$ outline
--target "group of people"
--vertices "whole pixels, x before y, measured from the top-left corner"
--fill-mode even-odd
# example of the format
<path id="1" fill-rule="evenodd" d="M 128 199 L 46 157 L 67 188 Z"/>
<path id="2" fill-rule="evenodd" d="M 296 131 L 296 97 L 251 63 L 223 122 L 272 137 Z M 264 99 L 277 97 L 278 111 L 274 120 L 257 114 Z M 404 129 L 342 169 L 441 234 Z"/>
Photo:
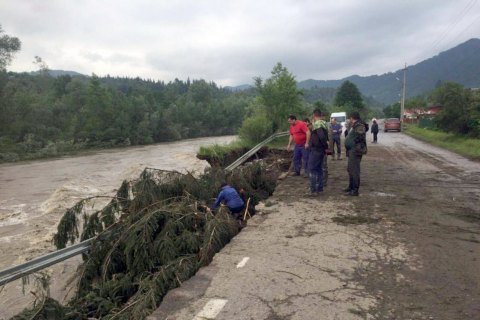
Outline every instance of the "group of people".
<path id="1" fill-rule="evenodd" d="M 336 122 L 334 117 L 329 124 L 324 120 L 325 114 L 318 109 L 314 109 L 311 119 L 297 120 L 296 115 L 289 115 L 288 120 L 290 127 L 290 135 L 287 150 L 291 150 L 292 143 L 294 143 L 293 158 L 294 175 L 300 176 L 303 160 L 304 175 L 310 179 L 310 190 L 312 197 L 323 192 L 325 174 L 324 169 L 328 153 L 335 159 L 335 152 L 337 155 L 336 159 L 341 160 L 341 145 L 342 125 Z M 350 115 L 348 128 L 345 132 L 345 147 L 348 160 L 347 170 L 349 177 L 349 186 L 344 190 L 348 196 L 358 196 L 360 184 L 360 165 L 363 155 L 367 154 L 366 135 L 369 126 L 362 121 L 358 112 L 352 112 Z M 245 209 L 245 200 L 237 190 L 226 183 L 222 183 L 220 191 L 213 205 L 209 210 L 216 210 L 222 203 L 227 206 L 234 217 L 241 219 L 242 213 Z M 374 120 L 372 127 L 375 143 L 378 126 Z"/>
<path id="2" fill-rule="evenodd" d="M 293 141 L 295 145 L 293 152 L 294 175 L 300 177 L 303 159 L 304 174 L 310 178 L 310 189 L 311 195 L 316 195 L 323 192 L 324 184 L 324 163 L 329 153 L 335 161 L 335 153 L 337 159 L 341 161 L 341 144 L 342 126 L 336 122 L 336 118 L 332 118 L 330 124 L 325 121 L 323 112 L 318 109 L 313 111 L 312 119 L 298 120 L 295 115 L 291 115 L 287 118 L 290 125 L 290 138 L 286 149 L 290 151 Z M 348 164 L 347 169 L 349 177 L 349 186 L 344 190 L 348 196 L 358 196 L 360 184 L 360 163 L 363 155 L 367 153 L 366 137 L 367 125 L 362 121 L 358 112 L 351 112 L 349 122 L 349 128 L 346 132 L 345 143 L 346 152 L 348 159 Z M 378 134 L 378 124 L 376 129 Z M 376 133 L 374 137 L 376 142 Z M 371 127 L 373 132 L 374 126 Z"/>

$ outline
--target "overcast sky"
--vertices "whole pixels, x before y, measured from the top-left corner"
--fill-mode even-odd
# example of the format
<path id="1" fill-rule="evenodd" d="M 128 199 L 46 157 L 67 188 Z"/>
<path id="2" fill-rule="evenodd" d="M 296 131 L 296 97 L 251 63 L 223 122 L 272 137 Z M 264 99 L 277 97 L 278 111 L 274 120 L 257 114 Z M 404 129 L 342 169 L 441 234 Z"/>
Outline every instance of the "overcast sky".
<path id="1" fill-rule="evenodd" d="M 296 0 L 269 1 L 253 0 L 238 1 L 176 0 L 160 1 L 150 0 L 0 0 L 0 23 L 6 34 L 18 37 L 22 42 L 22 48 L 8 69 L 14 71 L 29 71 L 37 69 L 33 62 L 35 56 L 40 56 L 51 69 L 71 70 L 86 74 L 138 77 L 168 81 L 178 78 L 204 79 L 224 86 L 251 83 L 254 76 L 268 77 L 275 63 L 281 61 L 299 81 L 311 78 L 321 80 L 342 78 L 354 74 L 365 76 L 399 70 L 405 63 L 412 65 L 457 45 L 471 38 L 480 38 L 480 4 L 475 0 L 406 0 L 396 1 L 374 0 Z"/>

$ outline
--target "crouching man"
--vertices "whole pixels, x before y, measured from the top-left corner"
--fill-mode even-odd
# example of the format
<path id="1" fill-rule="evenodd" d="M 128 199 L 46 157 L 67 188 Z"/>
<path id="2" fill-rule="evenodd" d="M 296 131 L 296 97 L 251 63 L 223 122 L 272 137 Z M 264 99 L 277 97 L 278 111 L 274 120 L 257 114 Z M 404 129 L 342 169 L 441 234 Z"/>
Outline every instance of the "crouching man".
<path id="1" fill-rule="evenodd" d="M 221 184 L 221 189 L 217 197 L 215 202 L 211 208 L 211 210 L 215 210 L 219 207 L 221 203 L 228 207 L 234 218 L 238 218 L 242 216 L 242 213 L 244 209 L 245 205 L 244 201 L 236 190 L 225 182 Z"/>

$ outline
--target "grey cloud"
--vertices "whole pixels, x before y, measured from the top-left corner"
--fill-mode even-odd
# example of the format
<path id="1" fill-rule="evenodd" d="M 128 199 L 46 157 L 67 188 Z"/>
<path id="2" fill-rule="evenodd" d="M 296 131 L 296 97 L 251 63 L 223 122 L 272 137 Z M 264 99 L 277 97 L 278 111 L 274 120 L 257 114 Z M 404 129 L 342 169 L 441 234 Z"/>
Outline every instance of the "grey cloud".
<path id="1" fill-rule="evenodd" d="M 324 79 L 336 79 L 354 74 L 367 75 L 397 70 L 405 63 L 413 64 L 436 54 L 440 51 L 478 35 L 474 33 L 480 22 L 462 34 L 459 32 L 480 13 L 480 4 L 473 5 L 456 28 L 450 29 L 444 37 L 445 29 L 471 1 L 426 0 L 418 1 L 410 0 L 391 2 L 380 0 L 284 1 L 193 1 L 189 0 L 152 2 L 147 0 L 132 2 L 127 0 L 109 1 L 70 1 L 53 0 L 40 2 L 16 1 L 3 3 L 0 19 L 7 34 L 18 36 L 25 45 L 11 67 L 22 71 L 31 67 L 32 57 L 41 53 L 52 69 L 57 62 L 65 69 L 69 65 L 84 68 L 80 72 L 88 73 L 97 70 L 114 75 L 136 76 L 166 80 L 190 77 L 218 81 L 223 85 L 251 83 L 254 76 L 268 77 L 275 63 L 281 61 L 300 81 L 307 78 Z M 450 43 L 457 37 L 457 43 Z"/>
<path id="2" fill-rule="evenodd" d="M 97 53 L 93 52 L 84 52 L 80 54 L 82 56 L 91 62 L 96 62 L 100 60 L 101 61 L 105 60 L 105 58 L 101 55 Z"/>

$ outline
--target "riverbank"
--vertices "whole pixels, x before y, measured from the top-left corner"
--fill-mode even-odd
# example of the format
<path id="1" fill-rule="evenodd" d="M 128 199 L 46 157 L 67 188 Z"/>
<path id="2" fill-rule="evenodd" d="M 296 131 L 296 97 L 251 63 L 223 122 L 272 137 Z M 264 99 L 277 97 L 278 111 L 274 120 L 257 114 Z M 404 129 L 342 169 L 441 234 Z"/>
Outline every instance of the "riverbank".
<path id="1" fill-rule="evenodd" d="M 257 144 L 243 141 L 243 140 L 238 139 L 227 144 L 221 145 L 216 144 L 209 146 L 202 146 L 197 154 L 197 158 L 208 161 L 207 162 L 212 166 L 226 167 L 255 146 Z M 285 148 L 288 142 L 289 137 L 280 137 L 270 142 L 256 153 L 257 154 L 246 160 L 250 161 L 254 159 L 263 158 L 268 155 L 270 150 L 276 150 L 277 153 Z"/>
<path id="2" fill-rule="evenodd" d="M 148 144 L 141 144 L 133 145 L 129 143 L 123 144 L 101 144 L 89 145 L 85 143 L 73 143 L 73 141 L 62 141 L 55 143 L 50 143 L 42 147 L 25 145 L 6 144 L 0 140 L 0 164 L 17 163 L 39 160 L 49 160 L 64 157 L 86 156 L 100 152 L 113 152 L 122 150 L 126 150 L 165 144 L 168 144 L 185 141 L 192 141 L 204 138 L 220 138 L 226 136 L 208 136 L 204 137 L 180 139 L 176 140 L 160 142 Z"/>
<path id="3" fill-rule="evenodd" d="M 56 231 L 56 227 L 66 209 L 72 206 L 80 199 L 97 196 L 113 196 L 124 179 L 131 180 L 137 178 L 145 167 L 196 173 L 203 172 L 208 166 L 207 162 L 199 160 L 195 156 L 201 145 L 226 144 L 233 140 L 234 136 L 218 137 L 184 140 L 172 143 L 164 143 L 148 146 L 106 150 L 96 153 L 91 153 L 76 157 L 72 156 L 55 159 L 4 164 L 0 165 L 0 269 L 8 268 L 49 252 L 53 251 L 52 236 Z M 8 319 L 32 303 L 33 299 L 29 291 L 31 287 L 26 287 L 26 295 L 22 294 L 20 279 L 9 284 L 0 291 L 0 319 Z M 52 297 L 63 302 L 68 291 L 64 289 L 70 277 L 75 271 L 82 257 L 77 257 L 49 269 L 49 273 L 62 276 L 54 280 L 50 286 Z M 100 209 L 106 200 L 98 200 L 95 207 Z"/>
<path id="4" fill-rule="evenodd" d="M 214 216 L 202 212 L 202 204 L 208 204 L 211 198 L 215 196 L 222 181 L 226 178 L 229 183 L 244 190 L 252 208 L 249 213 L 254 214 L 253 206 L 270 195 L 280 172 L 289 168 L 290 160 L 283 161 L 274 153 L 273 156 L 248 164 L 225 175 L 224 170 L 210 169 L 196 179 L 191 175 L 152 169 L 145 170 L 137 181 L 129 183 L 131 190 L 127 192 L 123 186 L 109 205 L 100 211 L 86 211 L 88 217 L 81 226 L 71 214 L 82 215 L 83 208 L 90 207 L 90 202 L 77 205 L 62 218 L 55 239 L 56 244 L 63 248 L 67 239 L 79 237 L 88 238 L 98 234 L 99 238 L 93 245 L 89 260 L 85 263 L 74 308 L 69 306 L 64 310 L 59 310 L 57 316 L 75 313 L 96 317 L 108 315 L 111 308 L 123 308 L 126 299 L 135 301 L 136 306 L 124 312 L 129 317 L 137 318 L 151 307 L 152 300 L 142 298 L 145 293 L 143 289 L 135 293 L 137 273 L 142 274 L 148 270 L 152 275 L 151 283 L 145 279 L 140 286 L 147 286 L 152 293 L 161 298 L 163 291 L 178 285 L 177 281 L 183 282 L 202 265 L 208 264 L 212 255 L 220 249 L 236 232 L 230 231 L 233 223 L 221 212 Z M 121 296 L 120 300 L 110 291 L 96 290 L 99 286 L 114 288 L 117 284 L 129 290 L 130 296 L 124 291 L 116 292 Z M 103 262 L 107 250 L 114 256 Z M 96 276 L 98 269 L 103 269 L 101 279 Z M 110 226 L 106 221 L 116 221 L 112 214 L 119 220 Z M 149 230 L 149 242 L 145 237 L 145 228 Z M 132 231 L 125 238 L 124 228 Z M 134 196 L 131 200 L 126 200 L 126 194 Z M 166 276 L 176 269 L 174 277 Z M 114 248 L 104 248 L 114 243 Z M 83 308 L 82 304 L 88 304 L 88 308 Z M 96 288 L 89 288 L 93 282 Z M 96 308 L 98 301 L 104 301 Z M 169 266 L 175 266 L 171 271 Z"/>

